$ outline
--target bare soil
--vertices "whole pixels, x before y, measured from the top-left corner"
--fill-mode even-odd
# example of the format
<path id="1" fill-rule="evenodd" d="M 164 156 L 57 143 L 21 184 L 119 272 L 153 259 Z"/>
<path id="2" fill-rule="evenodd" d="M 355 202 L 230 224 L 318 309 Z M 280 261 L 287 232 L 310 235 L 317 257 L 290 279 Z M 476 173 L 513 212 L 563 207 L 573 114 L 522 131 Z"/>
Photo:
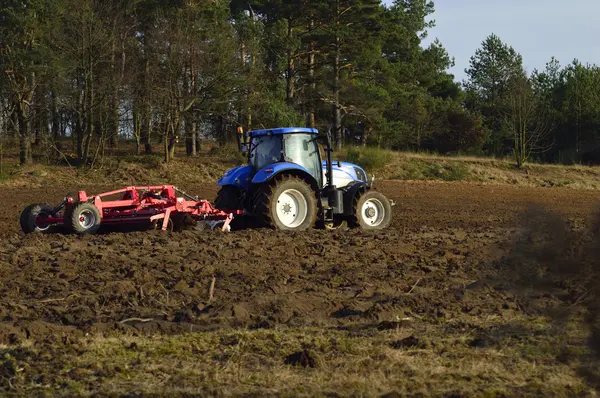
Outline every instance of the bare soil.
<path id="1" fill-rule="evenodd" d="M 345 333 L 384 333 L 401 328 L 417 333 L 417 340 L 397 340 L 395 349 L 435 344 L 436 336 L 469 333 L 466 345 L 473 350 L 495 344 L 493 337 L 510 325 L 510 336 L 527 335 L 534 332 L 515 329 L 514 320 L 538 316 L 550 308 L 576 306 L 585 290 L 584 286 L 554 285 L 552 292 L 528 290 L 527 295 L 498 275 L 504 266 L 515 259 L 516 242 L 522 232 L 524 216 L 534 203 L 567 222 L 572 231 L 588 231 L 600 201 L 597 192 L 557 188 L 549 189 L 466 183 L 400 182 L 383 181 L 379 189 L 395 202 L 393 227 L 381 232 L 315 230 L 300 234 L 282 233 L 264 229 L 223 233 L 190 230 L 179 233 L 147 232 L 109 233 L 83 237 L 55 234 L 24 235 L 19 231 L 18 214 L 27 204 L 39 202 L 59 203 L 69 188 L 47 187 L 38 189 L 4 188 L 0 194 L 0 344 L 16 347 L 45 343 L 45 350 L 59 354 L 66 341 L 92 336 L 122 336 L 179 335 L 192 332 L 293 328 L 341 331 Z M 217 189 L 210 184 L 184 188 L 205 198 L 213 198 Z M 10 391 L 16 379 L 3 376 L 0 368 L 0 387 Z M 587 244 L 587 232 L 583 232 L 575 250 Z M 594 383 L 581 376 L 584 384 L 593 387 Z M 98 391 L 101 382 L 85 391 Z M 104 189 L 94 186 L 90 192 Z"/>

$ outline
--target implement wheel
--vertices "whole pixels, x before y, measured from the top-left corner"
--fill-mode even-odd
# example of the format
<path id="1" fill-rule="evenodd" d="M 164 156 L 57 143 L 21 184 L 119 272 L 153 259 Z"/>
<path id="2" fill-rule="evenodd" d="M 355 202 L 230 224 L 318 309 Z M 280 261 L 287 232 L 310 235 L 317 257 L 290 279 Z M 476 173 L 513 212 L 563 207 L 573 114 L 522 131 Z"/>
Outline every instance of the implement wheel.
<path id="1" fill-rule="evenodd" d="M 384 195 L 376 191 L 367 191 L 361 195 L 356 203 L 354 211 L 353 224 L 359 226 L 365 230 L 378 230 L 387 228 L 391 224 L 392 218 L 392 211 L 390 202 Z"/>
<path id="2" fill-rule="evenodd" d="M 49 205 L 45 204 L 33 204 L 26 207 L 22 212 L 20 216 L 20 225 L 23 232 L 27 234 L 33 233 L 37 233 L 46 232 L 50 229 L 51 225 L 47 224 L 40 223 L 36 223 L 36 219 L 50 216 L 52 209 Z"/>
<path id="3" fill-rule="evenodd" d="M 286 176 L 273 184 L 264 186 L 259 192 L 256 199 L 256 211 L 263 223 L 268 226 L 280 230 L 297 231 L 301 231 L 314 227 L 317 217 L 317 203 L 315 194 L 310 186 L 304 180 L 291 176 Z"/>
<path id="4" fill-rule="evenodd" d="M 70 228 L 72 232 L 79 234 L 93 234 L 97 233 L 100 227 L 101 221 L 100 213 L 96 206 L 90 203 L 79 203 L 74 205 L 71 211 L 68 211 L 69 219 L 65 219 L 65 224 Z"/>
<path id="5" fill-rule="evenodd" d="M 220 210 L 234 210 L 243 209 L 242 194 L 241 190 L 234 186 L 228 185 L 222 187 L 217 194 L 216 198 L 214 202 L 215 207 Z"/>

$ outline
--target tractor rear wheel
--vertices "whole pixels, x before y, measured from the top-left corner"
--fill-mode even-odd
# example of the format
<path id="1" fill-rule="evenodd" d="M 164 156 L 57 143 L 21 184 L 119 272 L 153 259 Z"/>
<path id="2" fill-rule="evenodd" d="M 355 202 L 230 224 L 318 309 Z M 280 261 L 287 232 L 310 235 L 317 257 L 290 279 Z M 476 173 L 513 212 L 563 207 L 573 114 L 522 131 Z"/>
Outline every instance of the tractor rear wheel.
<path id="1" fill-rule="evenodd" d="M 366 230 L 378 230 L 387 228 L 391 224 L 392 218 L 392 213 L 390 201 L 382 194 L 376 191 L 368 191 L 360 195 L 355 205 L 354 211 L 353 224 L 357 225 Z"/>
<path id="2" fill-rule="evenodd" d="M 70 228 L 72 232 L 79 234 L 94 234 L 99 230 L 101 222 L 101 217 L 98 208 L 92 204 L 84 202 L 76 204 L 69 213 L 69 219 L 65 219 L 65 223 Z"/>
<path id="3" fill-rule="evenodd" d="M 272 184 L 263 187 L 258 193 L 256 200 L 256 211 L 262 221 L 265 225 L 279 230 L 296 231 L 301 231 L 314 227 L 317 217 L 317 202 L 315 194 L 309 184 L 301 179 L 291 176 L 286 176 Z"/>
<path id="4" fill-rule="evenodd" d="M 51 226 L 46 224 L 40 223 L 36 223 L 36 219 L 39 217 L 47 217 L 51 215 L 52 209 L 49 205 L 45 204 L 33 204 L 26 207 L 22 212 L 20 216 L 20 224 L 21 228 L 24 233 L 28 234 L 36 232 L 47 232 Z"/>

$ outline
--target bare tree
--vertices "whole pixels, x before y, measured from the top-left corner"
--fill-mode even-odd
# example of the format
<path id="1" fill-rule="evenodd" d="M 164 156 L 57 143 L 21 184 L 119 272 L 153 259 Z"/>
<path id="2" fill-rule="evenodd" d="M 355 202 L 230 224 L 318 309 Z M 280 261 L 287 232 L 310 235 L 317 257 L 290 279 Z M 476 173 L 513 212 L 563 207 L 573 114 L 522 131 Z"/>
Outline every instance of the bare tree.
<path id="1" fill-rule="evenodd" d="M 512 79 L 510 83 L 510 90 L 506 100 L 508 104 L 505 119 L 512 133 L 514 144 L 514 157 L 518 167 L 521 168 L 525 162 L 529 160 L 533 154 L 546 152 L 552 147 L 553 143 L 550 139 L 553 128 L 552 122 L 549 116 L 545 113 L 534 92 L 530 81 L 526 76 L 521 75 Z"/>

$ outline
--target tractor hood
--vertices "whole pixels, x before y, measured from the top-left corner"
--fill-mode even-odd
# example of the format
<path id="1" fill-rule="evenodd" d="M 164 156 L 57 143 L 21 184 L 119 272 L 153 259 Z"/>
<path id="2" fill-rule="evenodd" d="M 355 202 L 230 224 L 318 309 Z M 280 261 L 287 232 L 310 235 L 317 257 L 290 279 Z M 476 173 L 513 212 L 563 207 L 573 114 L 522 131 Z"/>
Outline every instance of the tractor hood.
<path id="1" fill-rule="evenodd" d="M 334 161 L 332 166 L 333 170 L 333 184 L 338 188 L 342 188 L 356 182 L 363 182 L 368 183 L 368 179 L 366 173 L 363 168 L 355 164 L 349 163 L 348 162 Z M 324 174 L 326 173 L 327 163 L 324 159 L 322 165 Z M 324 187 L 326 183 L 324 180 Z"/>
<path id="2" fill-rule="evenodd" d="M 252 174 L 253 170 L 250 165 L 246 165 L 238 167 L 228 170 L 218 181 L 217 186 L 223 186 L 232 185 L 241 188 L 246 188 L 250 186 L 252 179 Z"/>

